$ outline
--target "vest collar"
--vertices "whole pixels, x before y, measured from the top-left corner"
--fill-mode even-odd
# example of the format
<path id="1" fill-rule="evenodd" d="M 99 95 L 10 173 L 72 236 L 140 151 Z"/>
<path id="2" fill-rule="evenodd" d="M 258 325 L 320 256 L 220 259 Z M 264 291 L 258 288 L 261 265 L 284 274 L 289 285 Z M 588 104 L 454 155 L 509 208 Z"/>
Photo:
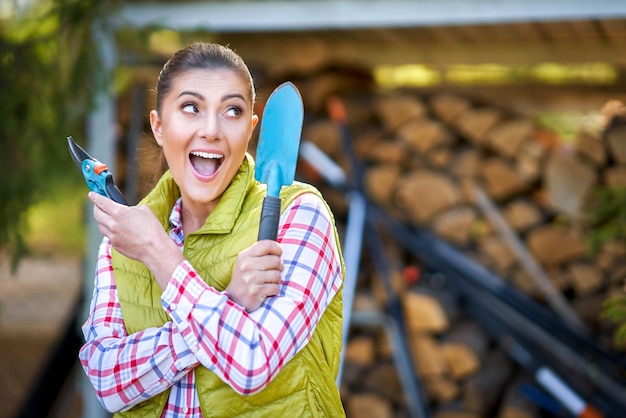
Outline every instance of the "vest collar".
<path id="1" fill-rule="evenodd" d="M 224 193 L 213 211 L 207 218 L 204 225 L 192 234 L 220 234 L 229 233 L 232 229 L 236 220 L 240 214 L 247 194 L 256 184 L 254 177 L 255 164 L 250 154 L 246 153 L 245 157 L 237 173 Z M 180 196 L 180 190 L 174 180 L 169 169 L 161 178 L 155 187 L 141 202 L 151 208 L 166 230 L 169 228 L 169 219 L 170 213 L 176 201 Z"/>

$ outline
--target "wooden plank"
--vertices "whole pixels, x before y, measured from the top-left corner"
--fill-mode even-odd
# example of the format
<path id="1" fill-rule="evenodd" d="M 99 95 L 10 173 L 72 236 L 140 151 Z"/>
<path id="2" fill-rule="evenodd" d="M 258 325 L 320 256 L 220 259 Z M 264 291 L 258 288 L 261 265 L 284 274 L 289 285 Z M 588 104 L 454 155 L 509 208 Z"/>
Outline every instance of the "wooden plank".
<path id="1" fill-rule="evenodd" d="M 598 20 L 597 23 L 602 29 L 605 35 L 611 42 L 618 43 L 626 41 L 626 20 Z"/>
<path id="2" fill-rule="evenodd" d="M 547 35 L 550 42 L 554 42 L 573 41 L 578 40 L 575 32 L 568 22 L 551 22 L 549 23 L 539 23 L 539 26 L 541 26 Z"/>
<path id="3" fill-rule="evenodd" d="M 578 21 L 573 21 L 569 22 L 569 24 L 574 32 L 575 32 L 577 37 L 582 41 L 604 42 L 604 38 L 602 33 L 598 31 L 597 27 L 592 21 L 586 20 L 580 20 Z"/>
<path id="4" fill-rule="evenodd" d="M 245 57 L 246 61 L 260 64 L 277 73 L 280 69 L 304 70 L 315 68 L 330 62 L 351 62 L 360 64 L 367 68 L 382 65 L 398 65 L 416 63 L 436 65 L 447 65 L 459 63 L 478 64 L 487 62 L 514 65 L 530 65 L 546 62 L 576 62 L 595 61 L 611 63 L 621 66 L 626 66 L 626 42 L 600 42 L 553 41 L 549 43 L 530 41 L 475 43 L 469 49 L 468 42 L 458 33 L 440 28 L 433 28 L 427 32 L 435 39 L 424 43 L 413 42 L 410 38 L 401 44 L 382 41 L 368 32 L 354 32 L 353 35 L 363 39 L 360 43 L 351 37 L 339 35 L 333 42 L 325 41 L 321 35 L 303 36 L 296 40 L 291 38 L 291 33 L 276 35 L 264 41 L 264 35 L 245 36 L 241 35 L 235 36 L 228 34 L 216 36 L 215 41 L 229 44 Z"/>

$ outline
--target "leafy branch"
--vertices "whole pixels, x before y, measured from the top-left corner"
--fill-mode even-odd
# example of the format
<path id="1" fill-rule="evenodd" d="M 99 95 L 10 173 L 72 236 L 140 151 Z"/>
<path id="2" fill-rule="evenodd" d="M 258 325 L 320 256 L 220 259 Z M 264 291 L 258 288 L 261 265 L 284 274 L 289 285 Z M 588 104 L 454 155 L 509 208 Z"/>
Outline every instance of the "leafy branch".
<path id="1" fill-rule="evenodd" d="M 84 132 L 84 116 L 91 106 L 96 85 L 98 61 L 91 38 L 91 29 L 94 19 L 104 13 L 100 9 L 109 3 L 86 0 L 54 1 L 37 2 L 23 14 L 0 21 L 0 87 L 4 100 L 0 101 L 0 203 L 0 250 L 10 253 L 13 267 L 27 251 L 24 240 L 27 210 L 36 203 L 55 192 L 50 186 L 51 182 L 76 178 L 70 171 L 73 167 L 69 164 L 65 138 L 69 132 Z"/>

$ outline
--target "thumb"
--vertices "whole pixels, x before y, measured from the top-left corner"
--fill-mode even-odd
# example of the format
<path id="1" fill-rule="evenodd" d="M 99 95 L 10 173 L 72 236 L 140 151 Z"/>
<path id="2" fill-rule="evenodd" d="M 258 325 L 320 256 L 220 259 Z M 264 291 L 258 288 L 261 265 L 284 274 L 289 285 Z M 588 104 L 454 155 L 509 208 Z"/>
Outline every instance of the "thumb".
<path id="1" fill-rule="evenodd" d="M 117 203 L 107 197 L 101 195 L 92 191 L 88 193 L 88 197 L 92 203 L 102 210 L 108 213 L 113 207 L 113 205 L 117 205 Z"/>

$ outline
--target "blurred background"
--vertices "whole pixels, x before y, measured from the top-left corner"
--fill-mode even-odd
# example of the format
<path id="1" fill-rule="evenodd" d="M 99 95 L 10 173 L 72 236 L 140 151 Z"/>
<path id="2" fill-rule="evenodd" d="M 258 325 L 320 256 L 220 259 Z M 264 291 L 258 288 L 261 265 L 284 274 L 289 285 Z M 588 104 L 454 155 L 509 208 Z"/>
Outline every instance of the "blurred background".
<path id="1" fill-rule="evenodd" d="M 257 83 L 259 116 L 270 92 L 283 81 L 292 80 L 301 91 L 305 106 L 304 138 L 349 174 L 354 174 L 344 143 L 349 142 L 364 170 L 360 192 L 380 211 L 359 230 L 365 238 L 381 235 L 387 269 L 381 273 L 373 248 L 346 241 L 355 266 L 354 310 L 382 313 L 406 330 L 398 338 L 374 320 L 358 320 L 350 330 L 341 389 L 348 416 L 525 417 L 579 416 L 534 375 L 546 364 L 552 365 L 581 402 L 604 416 L 624 416 L 623 392 L 626 307 L 624 293 L 626 192 L 626 3 L 621 0 L 418 0 L 170 1 L 0 0 L 0 389 L 0 417 L 105 417 L 77 367 L 76 354 L 91 292 L 96 249 L 101 238 L 91 222 L 84 181 L 68 154 L 66 137 L 70 135 L 90 153 L 108 165 L 129 202 L 137 203 L 153 183 L 154 165 L 142 152 L 153 145 L 148 120 L 158 71 L 172 53 L 196 39 L 227 44 L 243 56 Z M 467 259 L 489 272 L 476 275 L 496 280 L 530 306 L 544 308 L 552 315 L 493 323 L 482 298 L 489 291 L 471 293 L 461 272 Z M 332 185 L 311 155 L 299 162 L 298 177 L 319 187 L 332 205 L 344 237 L 348 236 L 353 189 Z M 387 215 L 415 232 L 414 245 L 376 223 Z M 581 362 L 573 352 L 594 351 L 577 370 L 555 363 L 546 346 L 567 362 Z M 514 334 L 511 328 L 532 330 L 554 320 L 556 329 L 567 328 L 556 340 L 546 340 L 554 330 Z M 451 256 L 420 257 L 441 243 L 459 252 Z M 400 346 L 406 346 L 412 371 L 408 376 L 398 365 Z M 537 361 L 524 361 L 510 349 L 512 339 Z M 329 111 L 329 100 L 339 98 L 345 111 L 345 119 Z M 435 237 L 437 245 L 425 245 L 424 230 Z M 389 300 L 398 299 L 402 313 L 393 312 Z M 494 301 L 506 304 L 508 298 L 497 292 Z M 570 339 L 570 328 L 584 337 Z M 617 380 L 614 394 L 605 389 Z"/>

